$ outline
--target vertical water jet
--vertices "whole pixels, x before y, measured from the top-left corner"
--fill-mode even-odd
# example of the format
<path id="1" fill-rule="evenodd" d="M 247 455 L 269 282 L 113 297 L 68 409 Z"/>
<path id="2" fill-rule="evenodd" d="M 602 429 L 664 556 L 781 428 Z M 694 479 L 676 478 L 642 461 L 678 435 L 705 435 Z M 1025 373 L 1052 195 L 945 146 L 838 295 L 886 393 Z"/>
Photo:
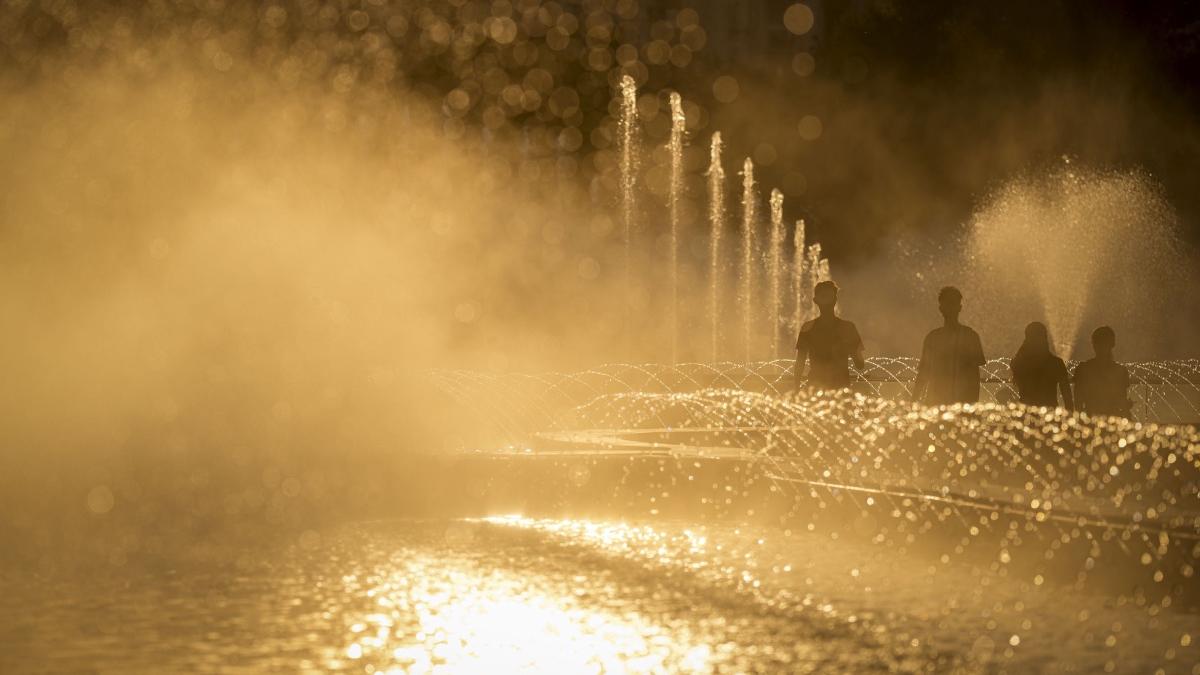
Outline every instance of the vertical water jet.
<path id="1" fill-rule="evenodd" d="M 809 283 L 809 287 L 805 292 L 811 298 L 812 286 L 823 279 L 820 278 L 820 270 L 822 258 L 821 253 L 822 246 L 818 241 L 808 246 L 806 259 L 807 277 L 806 281 Z"/>
<path id="2" fill-rule="evenodd" d="M 784 239 L 783 208 L 784 197 L 780 190 L 773 188 L 769 200 L 771 223 L 768 258 L 769 290 L 770 358 L 775 359 L 779 353 L 779 333 L 782 304 L 782 260 Z"/>
<path id="3" fill-rule="evenodd" d="M 669 253 L 670 281 L 670 325 L 671 363 L 678 363 L 679 306 L 678 291 L 679 280 L 678 258 L 680 219 L 680 201 L 684 192 L 683 177 L 683 152 L 686 118 L 683 111 L 681 96 L 676 92 L 672 92 L 669 98 L 672 124 L 669 141 L 670 163 L 669 215 L 670 225 L 670 249 Z"/>
<path id="4" fill-rule="evenodd" d="M 637 161 L 636 131 L 637 121 L 636 84 L 632 76 L 626 75 L 621 80 L 620 87 L 622 99 L 620 116 L 618 124 L 620 151 L 620 182 L 623 237 L 624 288 L 623 311 L 625 350 L 629 352 L 632 342 L 632 324 L 631 313 L 633 286 L 632 273 L 632 242 L 636 216 L 636 183 Z"/>
<path id="5" fill-rule="evenodd" d="M 753 352 L 753 339 L 754 313 L 753 309 L 755 234 L 757 215 L 756 193 L 753 162 L 751 158 L 746 158 L 743 165 L 742 224 L 742 262 L 739 283 L 739 300 L 742 306 L 744 360 L 750 362 Z"/>
<path id="6" fill-rule="evenodd" d="M 719 355 L 720 328 L 721 252 L 720 246 L 724 228 L 725 216 L 724 187 L 725 174 L 721 163 L 722 143 L 720 131 L 713 133 L 710 146 L 710 165 L 707 173 L 708 184 L 710 238 L 709 304 L 711 325 L 711 341 L 712 361 L 717 362 Z"/>
<path id="7" fill-rule="evenodd" d="M 794 303 L 794 308 L 792 324 L 792 333 L 798 333 L 806 319 L 809 302 L 807 295 L 807 271 L 805 241 L 806 236 L 804 219 L 796 220 L 793 237 L 794 241 L 792 268 L 792 288 Z"/>

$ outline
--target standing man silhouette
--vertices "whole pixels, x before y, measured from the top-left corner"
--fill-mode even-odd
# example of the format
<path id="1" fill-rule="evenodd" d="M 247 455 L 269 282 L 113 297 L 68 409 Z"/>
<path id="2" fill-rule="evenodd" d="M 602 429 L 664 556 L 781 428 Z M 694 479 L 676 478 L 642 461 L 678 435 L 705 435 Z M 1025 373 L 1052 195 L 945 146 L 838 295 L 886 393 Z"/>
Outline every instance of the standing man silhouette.
<path id="1" fill-rule="evenodd" d="M 1096 329 L 1091 336 L 1095 357 L 1077 365 L 1074 374 L 1075 399 L 1079 410 L 1090 414 L 1127 417 L 1131 415 L 1132 404 L 1128 396 L 1130 378 L 1128 370 L 1114 360 L 1115 333 L 1111 327 L 1103 326 Z"/>
<path id="2" fill-rule="evenodd" d="M 862 340 L 854 324 L 837 316 L 835 310 L 839 289 L 833 281 L 823 281 L 814 286 L 814 301 L 820 312 L 818 318 L 805 322 L 800 330 L 796 345 L 797 357 L 794 372 L 797 390 L 803 383 L 802 375 L 806 359 L 811 365 L 807 380 L 809 387 L 820 390 L 849 388 L 850 384 L 848 360 L 852 359 L 859 370 L 864 367 Z"/>
<path id="3" fill-rule="evenodd" d="M 941 289 L 938 295 L 939 306 L 945 325 L 930 332 L 925 338 L 917 376 L 913 389 L 914 399 L 930 405 L 978 402 L 980 389 L 980 376 L 979 369 L 985 362 L 980 339 L 976 331 L 958 322 L 962 307 L 962 293 L 952 285 Z"/>

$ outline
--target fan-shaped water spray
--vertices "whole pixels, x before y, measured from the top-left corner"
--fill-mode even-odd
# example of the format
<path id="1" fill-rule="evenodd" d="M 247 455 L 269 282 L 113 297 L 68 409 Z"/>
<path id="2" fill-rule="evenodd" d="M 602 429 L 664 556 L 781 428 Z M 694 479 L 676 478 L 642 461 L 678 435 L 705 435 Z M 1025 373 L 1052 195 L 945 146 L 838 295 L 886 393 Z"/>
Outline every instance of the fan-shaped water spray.
<path id="1" fill-rule="evenodd" d="M 473 411 L 492 432 L 492 446 L 527 443 L 538 431 L 571 429 L 576 423 L 572 417 L 574 410 L 604 396 L 639 392 L 666 395 L 697 392 L 711 389 L 749 391 L 777 398 L 789 395 L 795 386 L 792 372 L 793 362 L 788 359 L 747 363 L 611 364 L 573 373 L 496 374 L 473 371 L 438 371 L 430 375 L 432 381 L 459 402 L 462 411 Z M 1200 420 L 1200 360 L 1186 360 L 1127 363 L 1132 383 L 1130 393 L 1135 419 L 1144 423 L 1194 423 Z M 861 371 L 852 370 L 855 390 L 873 398 L 904 401 L 911 400 L 911 386 L 916 374 L 916 358 L 871 357 Z M 983 403 L 1007 405 L 1017 399 L 1007 358 L 988 361 L 981 373 Z"/>
<path id="2" fill-rule="evenodd" d="M 1050 174 L 1015 180 L 998 191 L 972 219 L 967 254 L 968 294 L 987 303 L 986 329 L 994 322 L 1017 327 L 1034 318 L 1044 318 L 1061 354 L 1069 357 L 1085 337 L 1085 325 L 1112 322 L 1120 333 L 1133 338 L 1158 322 L 1174 299 L 1185 293 L 1181 257 L 1175 234 L 1175 216 L 1149 179 L 1137 173 L 1098 172 L 1068 166 Z"/>

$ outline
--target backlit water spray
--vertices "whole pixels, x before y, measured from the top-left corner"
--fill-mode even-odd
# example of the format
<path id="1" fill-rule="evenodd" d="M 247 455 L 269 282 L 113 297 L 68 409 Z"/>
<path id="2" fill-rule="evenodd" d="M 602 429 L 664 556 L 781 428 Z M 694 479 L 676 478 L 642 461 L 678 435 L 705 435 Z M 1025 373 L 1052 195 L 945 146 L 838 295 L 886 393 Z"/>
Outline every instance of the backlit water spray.
<path id="1" fill-rule="evenodd" d="M 656 197 L 639 199 L 639 123 L 634 79 L 619 80 L 609 120 L 607 42 L 646 83 L 684 80 L 624 59 L 654 7 L 621 1 L 616 18 L 592 3 L 499 3 L 485 21 L 470 3 L 287 3 L 258 13 L 235 3 L 103 3 L 57 0 L 0 9 L 0 50 L 11 68 L 0 139 L 9 179 L 0 222 L 0 287 L 9 398 L 22 404 L 5 417 L 0 468 L 0 580 L 0 644 L 0 672 L 189 671 L 734 672 L 1188 672 L 1197 661 L 1200 439 L 1190 422 L 1200 419 L 1200 362 L 1130 362 L 1135 421 L 1014 405 L 1009 361 L 995 358 L 983 366 L 981 404 L 935 408 L 911 402 L 916 358 L 874 357 L 853 373 L 855 392 L 796 393 L 790 362 L 601 364 L 605 343 L 667 293 L 648 282 L 672 279 L 673 357 L 687 358 L 689 222 L 680 151 L 645 176 Z M 1035 244 L 1047 270 L 1064 255 L 1096 265 L 1097 274 L 1045 278 L 1049 289 L 1084 279 L 1094 299 L 1155 294 L 1177 305 L 1193 297 L 1154 285 L 1154 231 L 1131 228 L 1120 204 L 1148 203 L 1135 185 L 1108 181 L 1103 193 L 1066 191 L 1077 216 L 1026 210 L 1010 198 L 986 230 L 989 256 Z M 719 135 L 709 171 L 714 356 L 721 302 L 737 336 L 735 287 L 747 328 L 724 355 L 765 357 L 763 327 L 787 294 L 779 196 L 760 224 L 752 163 L 743 171 L 743 259 L 719 268 L 725 213 Z M 811 314 L 812 282 L 828 277 L 828 263 L 809 240 L 820 223 L 798 224 L 791 263 L 798 321 Z M 704 40 L 687 9 L 650 28 L 677 53 Z M 672 198 L 671 268 L 638 220 L 668 217 L 664 194 Z M 1104 249 L 1032 230 L 1008 242 L 1027 222 L 1081 229 Z M 573 165 L 592 167 L 570 195 L 544 169 Z M 646 128 L 663 157 L 671 119 Z M 584 138 L 612 146 L 560 157 Z M 612 205 L 582 209 L 584 185 Z M 1102 311 L 1141 318 L 1129 304 L 1106 304 Z M 1001 269 L 1013 285 L 1027 282 L 1017 265 Z M 639 342 L 667 351 L 659 329 Z M 604 71 L 576 68 L 581 54 Z"/>
<path id="2" fill-rule="evenodd" d="M 709 301 L 710 308 L 712 351 L 712 361 L 717 361 L 719 354 L 720 328 L 721 250 L 720 246 L 725 224 L 724 171 L 721 163 L 722 141 L 720 132 L 713 132 L 710 147 L 710 163 L 708 171 L 708 184 L 710 239 Z"/>
<path id="3" fill-rule="evenodd" d="M 744 162 L 742 175 L 743 179 L 742 207 L 743 213 L 741 236 L 742 240 L 742 262 L 739 283 L 739 301 L 742 307 L 744 360 L 750 361 L 753 355 L 754 315 L 753 302 L 755 267 L 755 232 L 757 217 L 757 200 L 753 161 L 747 157 Z"/>
<path id="4" fill-rule="evenodd" d="M 785 236 L 783 221 L 783 194 L 779 189 L 773 189 L 769 199 L 771 219 L 768 260 L 770 303 L 770 354 L 772 359 L 779 355 L 780 318 L 782 309 L 782 300 L 783 248 Z"/>
<path id="5" fill-rule="evenodd" d="M 637 162 L 637 123 L 636 84 L 632 77 L 625 75 L 621 81 L 621 112 L 619 120 L 620 163 L 620 193 L 623 240 L 624 282 L 624 296 L 623 309 L 626 349 L 631 348 L 632 332 L 632 322 L 631 313 L 633 285 L 632 272 L 632 243 L 635 226 L 637 205 L 636 184 Z"/>
<path id="6" fill-rule="evenodd" d="M 684 192 L 683 169 L 683 152 L 686 118 L 682 108 L 682 97 L 676 92 L 672 92 L 669 97 L 672 123 L 669 144 L 671 166 L 669 199 L 670 243 L 669 261 L 670 271 L 670 325 L 671 363 L 678 361 L 679 312 L 679 281 L 678 258 L 680 222 L 680 201 Z"/>
<path id="7" fill-rule="evenodd" d="M 807 281 L 808 274 L 806 262 L 806 230 L 805 223 L 802 219 L 796 221 L 794 232 L 793 262 L 791 270 L 792 280 L 792 290 L 794 301 L 794 308 L 792 324 L 793 331 L 798 332 L 806 319 L 809 304 L 808 291 L 811 284 Z"/>
<path id="8" fill-rule="evenodd" d="M 993 195 L 971 221 L 966 267 L 971 271 L 967 290 L 977 297 L 990 297 L 997 323 L 1007 326 L 1038 318 L 1044 319 L 1061 355 L 1069 358 L 1097 322 L 1112 323 L 1120 336 L 1142 331 L 1158 317 L 1171 315 L 1166 303 L 1188 295 L 1176 234 L 1176 216 L 1152 181 L 1138 173 L 1096 172 L 1068 165 L 1047 175 L 1023 178 L 1010 182 Z M 1001 326 L 987 325 L 988 333 L 1002 333 Z"/>
<path id="9" fill-rule="evenodd" d="M 828 278 L 828 262 L 822 258 L 822 246 L 818 241 L 808 246 L 806 264 L 808 277 L 807 280 L 813 285 Z"/>

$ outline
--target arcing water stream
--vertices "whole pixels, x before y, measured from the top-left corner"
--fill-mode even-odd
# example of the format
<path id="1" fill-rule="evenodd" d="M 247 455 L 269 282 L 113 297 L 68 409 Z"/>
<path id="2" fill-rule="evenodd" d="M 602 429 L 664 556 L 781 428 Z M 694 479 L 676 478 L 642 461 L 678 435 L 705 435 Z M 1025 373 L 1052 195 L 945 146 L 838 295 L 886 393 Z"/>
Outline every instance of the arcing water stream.
<path id="1" fill-rule="evenodd" d="M 759 598 L 773 612 L 820 611 L 840 622 L 930 653 L 920 657 L 937 670 L 1194 672 L 1195 613 L 1200 607 L 1195 575 L 1200 559 L 1200 436 L 1195 427 L 1162 422 L 1200 419 L 1200 363 L 1193 361 L 1131 363 L 1138 421 L 1095 417 L 1012 404 L 1007 362 L 996 359 L 985 368 L 985 404 L 933 409 L 906 402 L 915 364 L 911 359 L 879 358 L 858 374 L 857 393 L 794 394 L 787 361 L 746 364 L 616 365 L 570 374 L 490 376 L 464 372 L 437 372 L 434 379 L 466 409 L 491 420 L 494 446 L 479 446 L 469 455 L 489 463 L 486 509 L 525 515 L 487 518 L 489 524 L 542 533 L 573 547 L 640 563 L 661 573 L 699 576 L 706 584 Z M 527 483 L 543 486 L 536 498 L 520 492 Z"/>

